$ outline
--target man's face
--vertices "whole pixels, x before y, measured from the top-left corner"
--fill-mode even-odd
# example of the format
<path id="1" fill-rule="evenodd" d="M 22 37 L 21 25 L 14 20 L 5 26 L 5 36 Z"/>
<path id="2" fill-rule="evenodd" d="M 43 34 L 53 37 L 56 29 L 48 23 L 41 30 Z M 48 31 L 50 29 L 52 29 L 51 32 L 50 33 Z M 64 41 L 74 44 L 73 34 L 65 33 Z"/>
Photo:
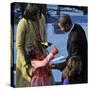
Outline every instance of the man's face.
<path id="1" fill-rule="evenodd" d="M 62 16 L 59 20 L 58 25 L 61 31 L 63 31 L 68 32 L 70 29 L 70 25 L 66 24 L 65 25 L 65 21 L 63 17 Z"/>

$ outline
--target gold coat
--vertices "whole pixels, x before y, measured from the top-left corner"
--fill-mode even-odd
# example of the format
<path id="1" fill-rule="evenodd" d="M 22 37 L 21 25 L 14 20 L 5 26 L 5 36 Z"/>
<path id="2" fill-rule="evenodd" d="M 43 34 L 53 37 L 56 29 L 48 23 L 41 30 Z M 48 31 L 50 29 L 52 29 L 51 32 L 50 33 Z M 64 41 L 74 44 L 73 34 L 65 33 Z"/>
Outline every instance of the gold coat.
<path id="1" fill-rule="evenodd" d="M 30 20 L 27 22 L 27 20 L 23 18 L 22 18 L 19 23 L 17 27 L 16 38 L 16 45 L 17 51 L 16 66 L 16 87 L 26 87 L 31 85 L 31 78 L 27 75 L 26 70 L 24 66 L 26 64 L 25 57 L 25 47 L 26 47 L 31 44 L 31 43 L 36 44 L 35 38 L 37 37 L 35 34 L 35 30 L 33 30 L 37 27 L 36 26 L 35 22 L 34 22 Z M 41 38 L 41 39 L 45 41 L 46 40 L 45 25 L 45 19 L 43 15 L 42 16 L 39 21 L 40 34 Z M 32 75 L 32 70 L 33 69 L 29 68 L 29 72 L 30 70 L 29 74 Z"/>

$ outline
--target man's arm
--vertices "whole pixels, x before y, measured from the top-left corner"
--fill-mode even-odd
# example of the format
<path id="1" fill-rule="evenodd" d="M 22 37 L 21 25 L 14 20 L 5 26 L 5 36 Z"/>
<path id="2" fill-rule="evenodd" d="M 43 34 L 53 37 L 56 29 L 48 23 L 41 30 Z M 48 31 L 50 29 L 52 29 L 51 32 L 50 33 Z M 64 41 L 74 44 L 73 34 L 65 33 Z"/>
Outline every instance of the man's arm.
<path id="1" fill-rule="evenodd" d="M 57 69 L 61 71 L 65 68 L 66 64 L 66 62 L 61 63 L 55 64 L 50 64 L 50 68 L 53 69 Z"/>

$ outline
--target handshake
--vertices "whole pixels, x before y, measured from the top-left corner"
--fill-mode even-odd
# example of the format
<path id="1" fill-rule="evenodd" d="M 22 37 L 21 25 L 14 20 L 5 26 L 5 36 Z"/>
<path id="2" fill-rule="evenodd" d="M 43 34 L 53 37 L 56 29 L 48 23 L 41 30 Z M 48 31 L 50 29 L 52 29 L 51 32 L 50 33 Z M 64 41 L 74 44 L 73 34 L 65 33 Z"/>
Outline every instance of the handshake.
<path id="1" fill-rule="evenodd" d="M 54 54 L 55 55 L 59 52 L 57 48 L 52 48 L 51 52 L 46 56 L 48 57 L 44 57 L 43 55 L 36 56 L 36 58 L 34 58 L 31 60 L 31 64 L 33 68 L 37 69 L 37 68 L 46 66 L 50 61 L 51 60 L 54 58 Z M 39 56 L 40 56 L 40 57 L 39 58 Z M 40 58 L 41 57 L 43 58 Z M 40 59 L 41 59 L 41 60 L 40 61 Z"/>

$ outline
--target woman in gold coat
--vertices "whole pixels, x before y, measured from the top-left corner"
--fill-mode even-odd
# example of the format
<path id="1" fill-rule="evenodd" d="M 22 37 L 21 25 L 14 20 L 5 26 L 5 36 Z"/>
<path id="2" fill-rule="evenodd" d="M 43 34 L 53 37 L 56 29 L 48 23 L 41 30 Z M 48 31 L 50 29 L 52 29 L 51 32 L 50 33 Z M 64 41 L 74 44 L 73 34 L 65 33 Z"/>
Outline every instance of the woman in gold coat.
<path id="1" fill-rule="evenodd" d="M 42 41 L 43 39 L 45 42 L 46 38 L 46 34 L 44 28 L 45 30 L 45 19 L 43 15 L 41 14 L 39 18 L 39 14 L 37 13 L 39 13 L 37 8 L 34 8 L 36 7 L 30 4 L 28 4 L 25 9 L 24 13 L 24 17 L 20 20 L 17 27 L 16 38 L 16 45 L 17 51 L 16 66 L 16 87 L 24 87 L 31 86 L 31 78 L 30 76 L 32 75 L 32 71 L 31 67 L 29 67 L 26 65 L 25 67 L 26 62 L 25 53 L 25 49 L 31 45 L 37 45 L 36 39 L 39 39 L 39 35 Z M 26 68 L 28 67 L 28 72 L 27 74 L 27 70 Z M 37 18 L 39 22 L 37 24 Z M 43 51 L 46 53 L 44 49 Z M 39 30 L 38 28 L 39 25 Z"/>

